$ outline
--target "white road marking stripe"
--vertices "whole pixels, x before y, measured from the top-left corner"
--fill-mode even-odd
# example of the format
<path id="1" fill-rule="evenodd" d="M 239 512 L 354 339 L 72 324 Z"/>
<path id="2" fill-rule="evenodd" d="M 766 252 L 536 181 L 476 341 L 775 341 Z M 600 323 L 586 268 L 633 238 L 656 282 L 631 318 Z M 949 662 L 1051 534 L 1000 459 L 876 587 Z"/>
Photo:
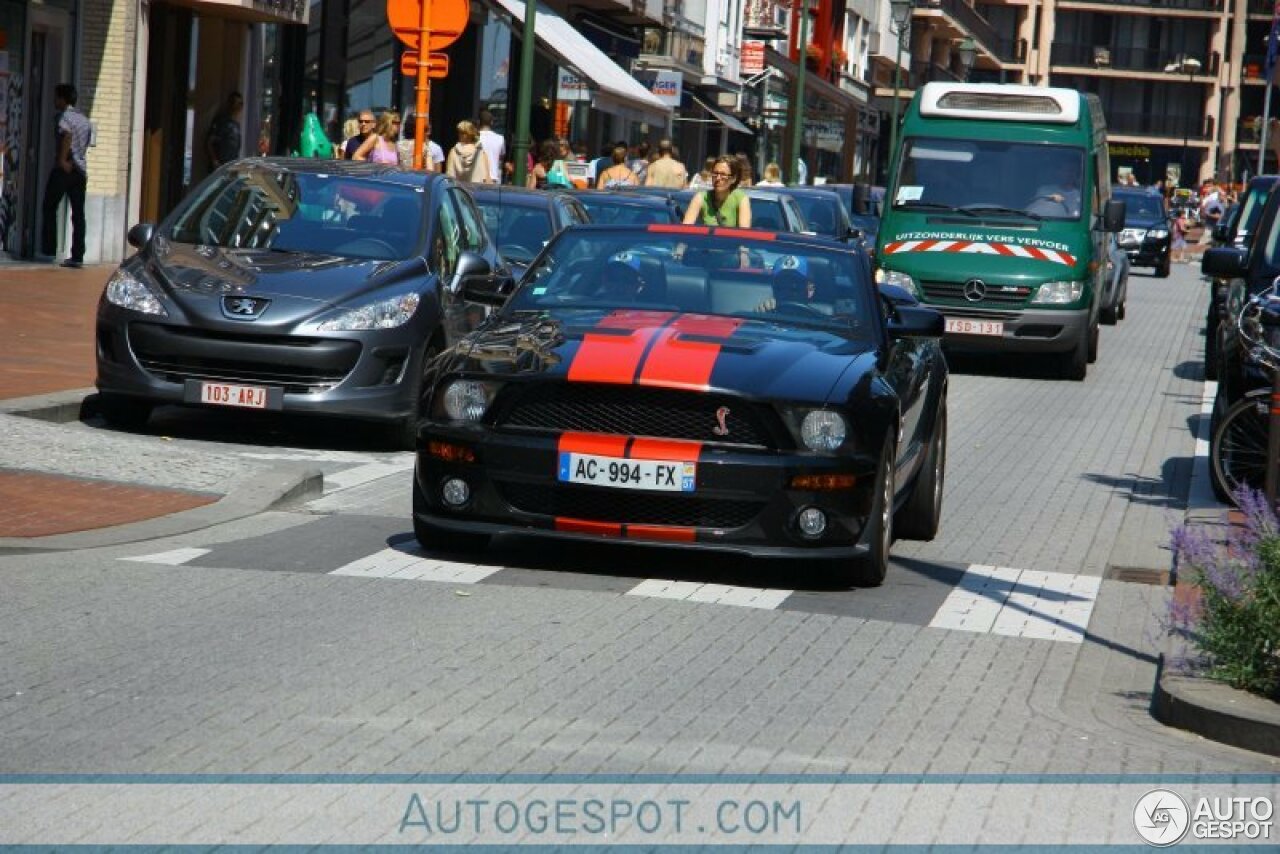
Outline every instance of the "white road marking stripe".
<path id="1" fill-rule="evenodd" d="M 324 475 L 325 494 L 346 489 L 396 474 L 412 472 L 414 461 L 410 459 L 400 463 L 369 463 Z"/>
<path id="2" fill-rule="evenodd" d="M 474 584 L 500 571 L 502 567 L 452 562 L 422 556 L 387 548 L 331 571 L 329 574 L 361 577 L 432 581 L 459 584 Z"/>
<path id="3" fill-rule="evenodd" d="M 1101 584 L 1101 578 L 983 565 L 971 565 L 957 586 L 939 608 L 929 627 L 1077 643 L 1082 642 Z"/>
<path id="4" fill-rule="evenodd" d="M 627 595 L 641 596 L 762 609 L 777 609 L 793 591 L 789 590 L 753 588 L 660 579 L 647 579 L 628 591 Z"/>
<path id="5" fill-rule="evenodd" d="M 197 548 L 182 548 L 160 553 L 122 558 L 119 560 L 176 566 L 181 565 L 209 553 L 211 549 Z"/>
<path id="6" fill-rule="evenodd" d="M 1216 398 L 1218 383 L 1214 381 L 1205 381 L 1203 390 L 1194 448 L 1193 463 L 1188 500 L 1188 510 L 1193 511 L 1220 508 L 1221 504 L 1213 493 L 1210 468 L 1210 427 L 1214 402 Z"/>

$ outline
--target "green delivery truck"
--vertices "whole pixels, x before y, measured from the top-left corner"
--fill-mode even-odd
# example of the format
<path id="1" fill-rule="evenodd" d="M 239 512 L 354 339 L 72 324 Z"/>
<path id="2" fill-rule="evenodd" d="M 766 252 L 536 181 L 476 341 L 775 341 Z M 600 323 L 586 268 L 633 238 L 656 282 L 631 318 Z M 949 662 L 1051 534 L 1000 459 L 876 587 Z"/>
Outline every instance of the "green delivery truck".
<path id="1" fill-rule="evenodd" d="M 1054 354 L 1065 377 L 1081 381 L 1097 354 L 1100 299 L 1105 285 L 1108 233 L 1121 230 L 1125 205 L 1111 198 L 1105 122 L 1098 98 L 1074 90 L 1003 84 L 928 83 L 916 93 L 906 113 L 892 163 L 877 246 L 878 278 L 906 288 L 946 317 L 944 343 L 952 349 Z"/>

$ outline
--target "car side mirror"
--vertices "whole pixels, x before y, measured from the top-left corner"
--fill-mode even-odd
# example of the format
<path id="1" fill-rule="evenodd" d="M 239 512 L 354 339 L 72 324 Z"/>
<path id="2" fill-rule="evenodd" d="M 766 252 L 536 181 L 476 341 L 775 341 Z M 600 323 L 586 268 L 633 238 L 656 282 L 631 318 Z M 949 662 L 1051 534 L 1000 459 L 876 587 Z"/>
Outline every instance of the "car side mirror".
<path id="1" fill-rule="evenodd" d="M 855 227 L 850 227 L 848 233 L 848 238 L 852 240 L 861 240 L 864 235 L 863 231 L 859 228 Z"/>
<path id="2" fill-rule="evenodd" d="M 1235 247 L 1215 247 L 1205 251 L 1202 257 L 1201 270 L 1202 274 L 1216 278 L 1240 278 L 1246 276 L 1248 254 L 1246 250 Z"/>
<path id="3" fill-rule="evenodd" d="M 1125 202 L 1111 198 L 1105 203 L 1101 218 L 1101 230 L 1110 233 L 1118 233 L 1123 229 L 1126 209 Z"/>
<path id="4" fill-rule="evenodd" d="M 155 233 L 155 227 L 153 223 L 137 223 L 127 231 L 127 240 L 130 245 L 137 249 L 143 249 L 152 239 Z"/>
<path id="5" fill-rule="evenodd" d="M 464 251 L 459 255 L 449 289 L 453 293 L 460 294 L 464 300 L 482 304 L 499 306 L 504 303 L 507 295 L 503 293 L 500 282 L 496 281 L 489 263 L 482 255 L 469 251 Z"/>
<path id="6" fill-rule="evenodd" d="M 943 315 L 934 309 L 910 305 L 893 305 L 894 311 L 888 322 L 888 331 L 891 336 L 898 338 L 939 338 L 943 336 L 945 323 Z"/>
<path id="7" fill-rule="evenodd" d="M 919 302 L 913 293 L 898 285 L 882 283 L 877 286 L 882 299 L 888 303 L 891 309 L 895 311 L 902 307 L 918 306 Z"/>

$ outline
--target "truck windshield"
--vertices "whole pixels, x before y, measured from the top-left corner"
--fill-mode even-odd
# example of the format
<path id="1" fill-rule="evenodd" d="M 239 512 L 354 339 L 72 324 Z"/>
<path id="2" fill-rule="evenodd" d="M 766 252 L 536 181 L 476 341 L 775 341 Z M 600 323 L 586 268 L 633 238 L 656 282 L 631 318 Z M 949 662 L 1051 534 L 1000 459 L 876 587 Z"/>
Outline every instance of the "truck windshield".
<path id="1" fill-rule="evenodd" d="M 894 210 L 918 209 L 936 211 L 956 210 L 968 213 L 1014 216 L 1025 214 L 1036 220 L 1079 220 L 1085 200 L 1083 192 L 1084 150 L 1074 147 L 989 140 L 963 140 L 915 137 L 905 140 L 893 203 Z"/>

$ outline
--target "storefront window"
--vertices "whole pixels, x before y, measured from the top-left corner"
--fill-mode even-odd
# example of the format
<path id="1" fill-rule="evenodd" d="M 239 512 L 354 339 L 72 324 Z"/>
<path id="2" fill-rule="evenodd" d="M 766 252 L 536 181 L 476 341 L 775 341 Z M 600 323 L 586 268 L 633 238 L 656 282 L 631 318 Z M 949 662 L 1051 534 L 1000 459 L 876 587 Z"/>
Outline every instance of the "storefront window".
<path id="1" fill-rule="evenodd" d="M 508 131 L 507 120 L 510 97 L 510 67 L 512 54 L 511 47 L 512 41 L 510 29 L 491 12 L 486 18 L 481 36 L 481 66 L 479 78 L 479 100 L 481 109 L 486 109 L 493 115 L 495 132 L 504 134 Z"/>

